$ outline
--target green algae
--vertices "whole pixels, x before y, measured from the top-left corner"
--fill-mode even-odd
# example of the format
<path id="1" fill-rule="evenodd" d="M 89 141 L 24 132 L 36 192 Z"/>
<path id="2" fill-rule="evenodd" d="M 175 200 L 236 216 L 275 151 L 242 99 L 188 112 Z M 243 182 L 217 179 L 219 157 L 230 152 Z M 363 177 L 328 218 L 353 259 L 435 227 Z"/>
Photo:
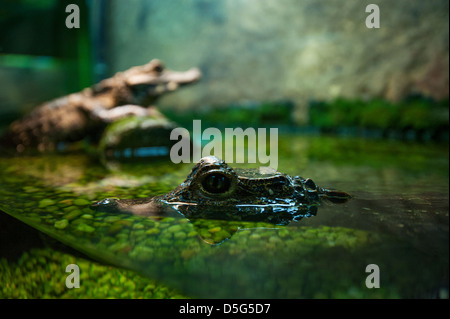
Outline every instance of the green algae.
<path id="1" fill-rule="evenodd" d="M 386 215 L 386 207 L 372 207 L 370 202 L 363 202 L 363 206 L 351 206 L 356 200 L 339 208 L 328 206 L 320 207 L 318 216 L 326 216 L 317 225 L 314 217 L 283 227 L 262 223 L 194 219 L 188 220 L 176 213 L 166 217 L 148 218 L 124 214 L 111 214 L 94 211 L 89 208 L 90 203 L 107 197 L 136 198 L 144 194 L 157 195 L 174 188 L 185 178 L 189 170 L 172 168 L 171 175 L 160 184 L 156 182 L 134 184 L 134 177 L 128 176 L 130 187 L 121 181 L 126 175 L 120 175 L 120 185 L 107 183 L 118 179 L 105 179 L 109 172 L 81 158 L 76 159 L 85 165 L 75 165 L 70 157 L 55 157 L 53 162 L 39 158 L 0 159 L 0 168 L 9 173 L 0 176 L 0 208 L 17 218 L 97 260 L 117 266 L 108 269 L 107 273 L 126 269 L 179 290 L 193 297 L 224 297 L 345 298 L 388 298 L 409 297 L 432 288 L 446 257 L 423 258 L 420 252 L 426 241 L 422 233 L 413 233 L 411 225 L 428 225 L 422 217 L 430 215 L 440 217 L 446 208 L 434 206 L 434 210 L 418 207 L 410 211 L 418 212 L 409 222 L 402 213 L 402 205 L 396 206 Z M 358 151 L 358 143 L 336 141 L 323 138 L 314 140 L 304 148 L 285 150 L 288 146 L 285 138 L 279 142 L 284 156 L 280 160 L 280 170 L 294 175 L 307 168 L 309 176 L 319 176 L 322 182 L 353 180 L 360 173 L 353 158 L 351 174 L 346 173 L 346 161 L 337 150 L 343 148 L 347 152 Z M 387 186 L 385 180 L 372 180 L 378 176 L 399 176 L 398 180 L 388 182 L 398 186 L 401 181 L 413 185 L 443 185 L 449 180 L 432 173 L 446 168 L 439 163 L 437 155 L 422 159 L 413 170 L 404 168 L 405 161 L 380 163 L 363 162 L 361 166 L 372 166 L 370 187 Z M 389 269 L 383 290 L 369 290 L 364 286 L 365 266 L 375 258 L 383 270 Z M 121 292 L 113 288 L 116 297 L 137 296 L 130 293 L 139 285 L 134 282 L 126 284 Z M 393 223 L 405 225 L 396 236 L 407 236 L 400 240 L 379 230 L 391 227 Z M 158 166 L 146 165 L 132 175 L 146 176 L 157 173 Z M 104 286 L 91 292 L 93 297 L 106 296 L 107 284 L 112 277 L 105 275 Z M 428 274 L 421 279 L 408 274 L 408 267 L 423 269 Z M 440 252 L 441 238 L 436 231 L 433 249 Z M 407 235 L 412 232 L 411 237 L 421 238 L 420 249 L 415 248 L 415 244 Z M 303 138 L 289 138 L 289 143 L 302 146 Z M 372 218 L 373 224 L 361 222 L 358 216 L 362 211 L 364 219 Z M 385 167 L 398 169 L 388 174 L 380 174 Z M 3 263 L 1 267 L 7 272 L 14 266 Z M 415 204 L 427 205 L 429 199 L 423 198 Z M 151 297 L 169 296 L 162 293 L 152 292 Z M 143 291 L 151 291 L 155 285 L 143 286 Z M 402 175 L 406 172 L 421 171 L 418 175 Z M 331 168 L 319 161 L 329 161 L 334 163 Z M 5 297 L 9 298 L 16 295 L 10 289 Z M 409 157 L 421 152 L 417 146 Z M 421 288 L 411 293 L 411 284 Z M 319 152 L 317 145 L 322 145 L 327 151 Z M 73 166 L 80 168 L 74 175 Z M 310 156 L 303 160 L 299 154 Z M 399 215 L 399 220 L 388 221 Z M 308 161 L 313 161 L 314 165 L 307 166 Z M 59 287 L 60 296 L 66 296 Z M 30 259 L 40 259 L 36 254 Z M 440 154 L 434 149 L 431 154 Z M 20 282 L 16 275 L 13 281 Z"/>
<path id="2" fill-rule="evenodd" d="M 59 229 L 63 229 L 67 227 L 69 223 L 67 219 L 62 219 L 60 220 L 55 222 L 54 226 Z"/>
<path id="3" fill-rule="evenodd" d="M 279 237 L 279 229 L 270 224 L 233 222 L 210 220 L 197 220 L 190 222 L 180 216 L 154 219 L 144 218 L 126 214 L 111 215 L 93 211 L 87 212 L 89 208 L 79 208 L 64 211 L 68 201 L 54 200 L 61 206 L 56 215 L 54 211 L 48 211 L 42 206 L 37 215 L 35 210 L 29 211 L 34 219 L 31 221 L 27 219 L 27 210 L 22 210 L 20 216 L 25 221 L 54 237 L 92 256 L 145 274 L 153 278 L 160 278 L 172 286 L 182 288 L 173 281 L 178 278 L 167 274 L 167 269 L 171 268 L 173 272 L 185 272 L 193 261 L 208 264 L 215 255 L 215 250 L 207 249 L 212 245 L 223 243 L 220 259 L 227 255 L 233 258 L 237 255 L 244 256 L 252 262 L 258 261 L 258 268 L 263 270 L 267 267 L 265 259 L 283 252 L 306 254 L 333 246 L 340 246 L 351 249 L 360 245 L 366 245 L 367 241 L 356 242 L 355 238 L 364 236 L 353 230 L 325 228 L 321 230 L 311 230 L 307 226 L 301 233 L 284 227 Z M 202 290 L 209 291 L 210 287 L 201 285 L 189 290 L 196 296 L 205 294 Z M 206 275 L 212 281 L 221 282 L 219 273 L 213 272 Z M 190 269 L 190 277 L 195 278 L 203 272 L 201 268 Z M 331 244 L 335 232 L 341 233 L 341 241 Z M 136 296 L 123 294 L 115 290 L 116 296 Z M 103 290 L 96 291 L 100 297 L 105 295 Z M 59 193 L 60 196 L 69 197 L 70 193 Z M 272 287 L 279 287 L 276 279 Z M 51 189 L 46 189 L 45 194 L 51 194 Z M 61 288 L 56 288 L 56 293 L 60 292 Z M 229 269 L 237 270 L 235 265 Z M 258 292 L 252 289 L 249 293 Z M 300 251 L 295 247 L 303 247 Z M 228 242 L 233 243 L 227 247 Z M 226 289 L 222 293 L 228 293 Z"/>
<path id="4" fill-rule="evenodd" d="M 138 275 L 131 271 L 110 266 L 106 266 L 79 256 L 76 256 L 49 248 L 40 248 L 25 252 L 18 261 L 11 261 L 0 257 L 0 280 L 2 284 L 0 288 L 0 298 L 16 298 L 39 299 L 44 298 L 49 299 L 58 298 L 119 298 L 123 299 L 134 298 L 154 299 L 173 298 L 186 298 L 188 297 L 153 280 Z M 70 274 L 65 272 L 65 266 L 70 264 L 77 264 L 80 270 L 80 288 L 67 288 L 65 284 L 65 278 Z"/>
<path id="5" fill-rule="evenodd" d="M 81 198 L 78 198 L 73 201 L 73 205 L 80 206 L 86 206 L 91 204 L 91 201 Z"/>
<path id="6" fill-rule="evenodd" d="M 294 109 L 294 104 L 286 100 L 273 101 L 254 102 L 240 103 L 236 103 L 209 108 L 188 110 L 183 111 L 177 110 L 164 110 L 164 113 L 171 119 L 185 127 L 190 127 L 192 123 L 191 119 L 201 119 L 204 125 L 218 127 L 258 127 L 286 125 L 293 125 L 293 118 L 292 114 Z"/>
<path id="7" fill-rule="evenodd" d="M 46 199 L 42 199 L 39 203 L 38 207 L 41 208 L 42 208 L 53 205 L 55 202 L 54 200 L 45 198 Z"/>
<path id="8" fill-rule="evenodd" d="M 310 125 L 316 126 L 322 128 L 335 130 L 344 127 L 375 129 L 383 131 L 392 130 L 400 131 L 410 129 L 415 131 L 428 130 L 431 134 L 439 130 L 448 130 L 449 123 L 448 120 L 448 100 L 436 101 L 418 96 L 416 97 L 411 97 L 396 103 L 380 99 L 374 99 L 366 101 L 359 99 L 352 99 L 338 98 L 329 102 L 321 101 L 316 101 L 312 102 L 309 109 L 310 121 Z"/>

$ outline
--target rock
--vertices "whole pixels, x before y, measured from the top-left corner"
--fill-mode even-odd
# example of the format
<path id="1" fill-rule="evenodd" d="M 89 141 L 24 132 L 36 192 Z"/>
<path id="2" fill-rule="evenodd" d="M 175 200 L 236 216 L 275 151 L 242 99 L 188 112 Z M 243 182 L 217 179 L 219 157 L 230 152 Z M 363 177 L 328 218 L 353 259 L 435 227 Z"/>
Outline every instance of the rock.
<path id="1" fill-rule="evenodd" d="M 99 145 L 100 152 L 104 161 L 107 162 L 111 160 L 127 160 L 131 158 L 169 158 L 170 149 L 177 141 L 170 140 L 170 132 L 178 126 L 161 115 L 160 117 L 150 117 L 146 116 L 136 117 L 130 117 L 119 120 L 111 124 L 106 128 Z"/>

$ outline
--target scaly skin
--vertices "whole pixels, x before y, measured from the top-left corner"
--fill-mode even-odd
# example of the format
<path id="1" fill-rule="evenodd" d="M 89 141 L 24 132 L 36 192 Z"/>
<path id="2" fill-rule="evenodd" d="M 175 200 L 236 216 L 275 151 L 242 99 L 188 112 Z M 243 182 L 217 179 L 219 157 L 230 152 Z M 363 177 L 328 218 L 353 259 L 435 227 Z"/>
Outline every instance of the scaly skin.
<path id="1" fill-rule="evenodd" d="M 21 119 L 12 123 L 2 140 L 3 145 L 15 147 L 17 151 L 21 152 L 29 148 L 36 148 L 40 151 L 53 150 L 62 142 L 71 142 L 80 140 L 88 136 L 96 138 L 103 130 L 106 124 L 125 116 L 135 115 L 139 116 L 148 115 L 159 117 L 164 117 L 155 107 L 142 107 L 152 105 L 161 95 L 175 90 L 180 86 L 195 82 L 200 79 L 201 74 L 199 70 L 194 68 L 184 72 L 176 72 L 165 69 L 159 60 L 155 59 L 144 65 L 137 66 L 116 74 L 112 77 L 104 80 L 97 84 L 80 92 L 59 98 L 43 104 Z"/>
<path id="2" fill-rule="evenodd" d="M 164 208 L 170 207 L 190 219 L 206 218 L 215 219 L 254 221 L 262 221 L 280 225 L 286 224 L 293 220 L 299 220 L 304 217 L 316 214 L 318 205 L 322 199 L 335 203 L 344 203 L 352 196 L 344 192 L 317 187 L 311 179 L 305 179 L 299 176 L 292 177 L 278 172 L 272 172 L 265 174 L 256 170 L 234 170 L 223 161 L 213 156 L 203 158 L 195 165 L 185 181 L 174 190 L 164 195 L 140 199 L 105 199 L 95 204 L 91 207 L 96 210 L 111 212 L 128 212 L 136 215 L 151 216 L 164 214 Z"/>

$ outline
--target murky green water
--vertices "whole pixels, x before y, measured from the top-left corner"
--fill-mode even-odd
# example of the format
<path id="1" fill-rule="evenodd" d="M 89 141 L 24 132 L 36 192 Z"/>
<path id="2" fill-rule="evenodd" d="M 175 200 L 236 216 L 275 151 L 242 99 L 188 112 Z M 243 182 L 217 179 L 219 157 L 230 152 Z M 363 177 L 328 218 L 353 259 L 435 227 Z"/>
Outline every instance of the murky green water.
<path id="1" fill-rule="evenodd" d="M 88 208 L 91 203 L 107 197 L 132 198 L 163 194 L 172 189 L 185 179 L 193 164 L 176 165 L 166 162 L 119 166 L 112 163 L 108 168 L 82 154 L 8 158 L 0 158 L 0 209 L 95 259 L 130 269 L 174 288 L 189 296 L 213 298 L 349 298 L 398 298 L 444 296 L 448 289 L 448 254 L 449 188 L 448 145 L 405 144 L 400 142 L 279 135 L 279 172 L 311 178 L 320 186 L 335 188 L 349 192 L 355 197 L 347 203 L 338 205 L 324 203 L 319 209 L 317 215 L 286 226 L 276 226 L 260 223 L 244 223 L 205 220 L 189 221 L 177 213 L 168 211 L 163 218 L 147 218 L 123 214 L 111 214 L 96 212 Z M 366 267 L 369 263 L 378 265 L 380 273 L 380 288 L 366 288 Z M 219 242 L 221 238 L 230 238 L 213 246 L 209 242 Z"/>

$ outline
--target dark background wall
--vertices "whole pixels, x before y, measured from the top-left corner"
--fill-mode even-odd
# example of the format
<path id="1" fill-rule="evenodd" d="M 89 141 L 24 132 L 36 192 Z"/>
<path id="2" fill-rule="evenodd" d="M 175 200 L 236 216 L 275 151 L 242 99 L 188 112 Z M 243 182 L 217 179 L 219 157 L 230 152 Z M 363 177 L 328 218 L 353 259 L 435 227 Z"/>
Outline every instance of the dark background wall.
<path id="1" fill-rule="evenodd" d="M 92 84 L 92 78 L 91 54 L 89 37 L 90 29 L 88 25 L 89 14 L 86 0 L 0 0 L 0 127 L 47 100 L 79 90 L 83 87 Z M 69 29 L 65 27 L 65 21 L 68 14 L 64 10 L 69 3 L 76 3 L 84 14 L 80 15 L 81 29 Z"/>
<path id="2" fill-rule="evenodd" d="M 198 65 L 205 74 L 200 84 L 162 99 L 161 106 L 182 108 L 220 105 L 233 102 L 290 99 L 296 104 L 295 118 L 300 123 L 306 121 L 309 100 L 326 100 L 338 97 L 351 98 L 384 98 L 396 101 L 415 92 L 438 99 L 448 97 L 449 37 L 448 0 L 418 1 L 403 0 L 343 1 L 305 0 L 225 0 L 221 1 L 201 0 L 169 1 L 143 0 L 126 1 L 114 0 L 110 2 L 108 16 L 107 59 L 111 72 L 146 62 L 153 57 L 161 58 L 170 68 L 183 69 Z M 364 21 L 368 15 L 364 9 L 372 2 L 380 7 L 381 28 L 368 30 Z"/>

